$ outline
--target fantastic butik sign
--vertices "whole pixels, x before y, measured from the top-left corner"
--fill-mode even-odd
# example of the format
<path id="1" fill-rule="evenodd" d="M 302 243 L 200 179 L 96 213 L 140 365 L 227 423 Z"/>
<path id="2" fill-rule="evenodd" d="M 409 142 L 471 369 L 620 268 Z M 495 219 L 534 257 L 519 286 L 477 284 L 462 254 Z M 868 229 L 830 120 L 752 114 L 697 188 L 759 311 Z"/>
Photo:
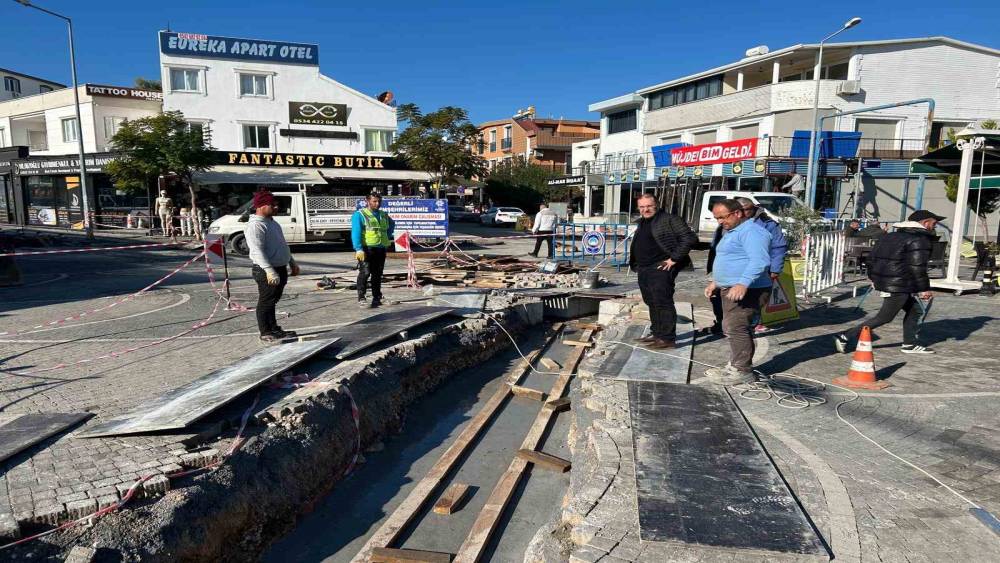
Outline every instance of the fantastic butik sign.
<path id="1" fill-rule="evenodd" d="M 159 35 L 161 53 L 174 56 L 271 62 L 291 64 L 319 65 L 318 45 L 293 43 L 252 39 L 235 38 L 165 31 L 161 31 Z"/>
<path id="2" fill-rule="evenodd" d="M 732 141 L 676 148 L 671 150 L 671 165 L 676 166 L 690 166 L 720 164 L 755 158 L 756 154 L 757 138 Z"/>

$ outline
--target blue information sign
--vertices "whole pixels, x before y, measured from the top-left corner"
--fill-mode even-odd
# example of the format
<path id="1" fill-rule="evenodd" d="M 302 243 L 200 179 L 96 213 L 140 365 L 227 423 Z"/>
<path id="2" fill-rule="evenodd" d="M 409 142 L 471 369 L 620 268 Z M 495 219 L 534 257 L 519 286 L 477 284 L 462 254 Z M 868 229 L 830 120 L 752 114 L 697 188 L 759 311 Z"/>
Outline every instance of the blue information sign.
<path id="1" fill-rule="evenodd" d="M 395 225 L 394 232 L 397 237 L 404 231 L 409 232 L 412 237 L 434 237 L 443 238 L 448 236 L 449 230 L 447 207 L 447 199 L 429 199 L 383 198 L 380 209 L 387 212 Z M 365 207 L 365 199 L 359 199 L 355 206 L 359 209 Z"/>
<path id="2" fill-rule="evenodd" d="M 161 31 L 159 35 L 161 53 L 170 55 L 203 58 L 226 59 L 312 65 L 319 65 L 318 45 L 294 43 L 254 39 L 236 38 L 185 33 Z"/>

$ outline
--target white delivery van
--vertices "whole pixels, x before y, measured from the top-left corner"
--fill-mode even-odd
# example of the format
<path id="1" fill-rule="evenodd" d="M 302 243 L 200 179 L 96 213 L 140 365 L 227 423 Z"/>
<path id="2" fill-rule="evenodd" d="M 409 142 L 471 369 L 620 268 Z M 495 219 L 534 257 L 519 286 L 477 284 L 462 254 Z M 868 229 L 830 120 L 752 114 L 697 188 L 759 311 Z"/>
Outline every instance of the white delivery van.
<path id="1" fill-rule="evenodd" d="M 324 241 L 333 241 L 346 242 L 350 239 L 351 217 L 356 208 L 356 202 L 365 196 L 345 196 L 311 195 L 301 190 L 297 192 L 273 192 L 278 208 L 273 220 L 281 225 L 285 239 L 290 244 Z M 240 255 L 247 255 L 249 251 L 244 235 L 244 230 L 250 214 L 252 201 L 248 201 L 231 214 L 223 216 L 211 223 L 208 230 L 209 234 L 224 236 L 228 251 Z"/>
<path id="2" fill-rule="evenodd" d="M 712 206 L 720 201 L 737 197 L 745 197 L 754 201 L 768 213 L 775 220 L 780 222 L 791 208 L 804 205 L 798 198 L 789 194 L 774 192 L 721 191 L 704 192 L 694 215 L 697 224 L 691 225 L 698 234 L 700 241 L 710 243 L 718 226 L 718 222 L 712 212 Z"/>

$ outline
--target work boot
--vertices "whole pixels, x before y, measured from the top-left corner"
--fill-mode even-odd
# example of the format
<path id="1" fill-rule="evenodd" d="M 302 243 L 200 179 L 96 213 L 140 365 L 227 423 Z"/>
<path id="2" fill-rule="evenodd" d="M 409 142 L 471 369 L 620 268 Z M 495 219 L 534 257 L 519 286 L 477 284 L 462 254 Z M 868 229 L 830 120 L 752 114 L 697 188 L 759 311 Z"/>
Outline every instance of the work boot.
<path id="1" fill-rule="evenodd" d="M 370 308 L 377 308 L 381 306 L 382 302 L 381 298 L 373 298 L 372 302 L 371 303 Z"/>
<path id="2" fill-rule="evenodd" d="M 667 340 L 659 338 L 655 338 L 645 346 L 647 349 L 656 350 L 663 350 L 672 349 L 676 348 L 675 342 L 671 340 Z"/>
<path id="3" fill-rule="evenodd" d="M 723 368 L 710 368 L 704 372 L 705 377 L 712 383 L 725 386 L 728 386 L 755 382 L 756 378 L 752 371 L 743 372 L 739 370 L 731 365 L 728 365 Z"/>
<path id="4" fill-rule="evenodd" d="M 295 331 L 286 331 L 278 327 L 272 333 L 272 335 L 280 339 L 293 338 L 298 336 Z"/>

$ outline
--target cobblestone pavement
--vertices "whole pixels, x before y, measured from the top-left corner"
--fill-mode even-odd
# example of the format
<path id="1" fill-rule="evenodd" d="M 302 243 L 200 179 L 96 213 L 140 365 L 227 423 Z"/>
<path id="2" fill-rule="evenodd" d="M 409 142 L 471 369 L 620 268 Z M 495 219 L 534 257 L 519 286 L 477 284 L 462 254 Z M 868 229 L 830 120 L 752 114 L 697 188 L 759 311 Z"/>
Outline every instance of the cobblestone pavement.
<path id="1" fill-rule="evenodd" d="M 865 440 L 837 418 L 837 405 L 853 398 L 855 394 L 828 386 L 819 396 L 827 402 L 802 409 L 784 408 L 771 398 L 728 388 L 835 556 L 844 561 L 1000 561 L 1000 536 L 973 517 L 968 504 L 927 476 Z M 900 354 L 901 321 L 876 329 L 875 358 L 878 375 L 893 384 L 883 392 L 867 392 L 840 407 L 840 414 L 877 443 L 923 469 L 960 494 L 994 514 L 1000 514 L 1000 374 L 996 338 L 1000 315 L 1000 299 L 981 296 L 939 295 L 919 333 L 923 343 L 933 346 L 937 355 L 916 357 Z M 574 412 L 585 447 L 574 452 L 574 485 L 562 518 L 572 544 L 565 551 L 571 561 L 747 561 L 745 556 L 638 541 L 631 440 L 627 412 L 627 393 L 622 383 L 588 379 L 586 373 L 581 395 L 585 408 Z M 877 311 L 881 300 L 873 295 L 857 310 L 858 299 L 846 293 L 827 305 L 806 305 L 800 319 L 760 337 L 756 365 L 766 374 L 785 372 L 826 382 L 845 374 L 851 357 L 834 353 L 831 337 Z M 701 339 L 695 347 L 694 360 L 715 365 L 726 363 L 729 350 L 725 339 Z M 695 318 L 703 327 L 711 322 L 711 309 L 699 292 L 697 276 L 690 283 L 679 289 L 677 299 L 695 302 Z M 693 384 L 708 384 L 701 376 L 706 366 L 694 365 L 691 374 Z"/>
<path id="2" fill-rule="evenodd" d="M 203 262 L 197 262 L 152 291 L 105 311 L 60 325 L 30 330 L 39 324 L 105 306 L 162 277 L 197 253 L 197 249 L 156 249 L 21 257 L 17 260 L 24 276 L 24 286 L 0 289 L 0 331 L 29 330 L 26 334 L 0 335 L 0 417 L 9 419 L 21 414 L 40 412 L 90 412 L 94 415 L 87 423 L 15 455 L 0 466 L 0 539 L 16 530 L 12 522 L 49 524 L 84 515 L 117 501 L 139 476 L 175 472 L 183 467 L 205 465 L 230 445 L 230 439 L 211 439 L 192 449 L 192 433 L 86 439 L 73 437 L 82 429 L 124 413 L 141 404 L 260 349 L 254 315 L 220 308 L 207 326 L 161 344 L 160 340 L 184 332 L 209 316 L 218 299 L 207 279 Z M 304 274 L 291 280 L 278 307 L 281 326 L 301 332 L 317 331 L 352 322 L 372 313 L 357 306 L 354 290 L 317 291 L 315 281 L 321 274 L 347 271 L 354 267 L 353 252 L 342 246 L 316 244 L 292 248 Z M 249 276 L 248 260 L 236 257 L 230 260 L 233 299 L 252 307 L 256 300 L 256 286 Z M 531 243 L 517 241 L 484 248 L 484 253 L 524 255 Z M 386 286 L 387 299 L 426 301 L 418 290 Z M 139 347 L 149 347 L 101 360 L 50 370 L 46 368 Z M 148 493 L 163 492 L 169 484 L 164 476 L 145 483 Z M 143 239 L 128 238 L 116 244 L 163 242 L 161 238 Z M 470 228 L 472 232 L 510 235 L 510 230 Z M 405 267 L 404 260 L 391 260 L 386 268 Z M 103 238 L 99 244 L 116 245 L 115 239 Z"/>

